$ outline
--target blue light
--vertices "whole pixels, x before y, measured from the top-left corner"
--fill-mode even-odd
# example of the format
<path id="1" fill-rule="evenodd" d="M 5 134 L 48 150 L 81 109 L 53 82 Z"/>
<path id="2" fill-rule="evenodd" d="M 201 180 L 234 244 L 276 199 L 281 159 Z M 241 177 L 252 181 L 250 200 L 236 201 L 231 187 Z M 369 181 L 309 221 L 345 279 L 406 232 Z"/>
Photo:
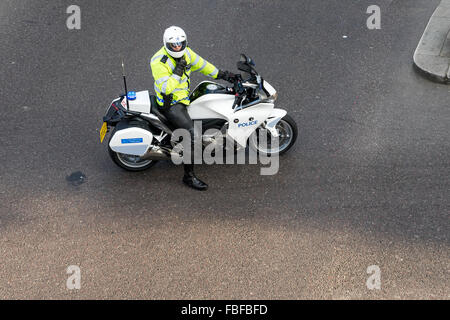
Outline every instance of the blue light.
<path id="1" fill-rule="evenodd" d="M 127 98 L 130 100 L 135 100 L 136 98 L 136 92 L 132 91 L 130 91 L 129 93 L 128 91 Z"/>

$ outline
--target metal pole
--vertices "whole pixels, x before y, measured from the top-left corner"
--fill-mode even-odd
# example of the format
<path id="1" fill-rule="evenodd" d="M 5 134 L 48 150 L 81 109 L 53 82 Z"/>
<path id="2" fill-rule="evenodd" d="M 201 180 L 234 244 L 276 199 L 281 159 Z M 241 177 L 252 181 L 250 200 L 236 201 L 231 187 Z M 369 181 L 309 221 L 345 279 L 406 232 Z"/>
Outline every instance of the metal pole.
<path id="1" fill-rule="evenodd" d="M 129 111 L 129 103 L 127 95 L 128 95 L 126 79 L 125 71 L 124 66 L 124 62 L 122 57 L 122 71 L 124 83 L 125 91 L 125 96 L 127 104 L 127 111 Z"/>

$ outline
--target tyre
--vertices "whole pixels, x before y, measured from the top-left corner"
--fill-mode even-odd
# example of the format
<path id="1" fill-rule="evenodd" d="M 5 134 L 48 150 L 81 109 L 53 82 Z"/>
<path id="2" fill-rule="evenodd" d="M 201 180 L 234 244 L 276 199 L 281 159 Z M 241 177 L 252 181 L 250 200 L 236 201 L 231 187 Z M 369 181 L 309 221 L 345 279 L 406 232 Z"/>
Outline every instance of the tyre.
<path id="1" fill-rule="evenodd" d="M 285 153 L 293 146 L 297 139 L 298 134 L 298 130 L 297 125 L 295 121 L 290 115 L 286 114 L 277 124 L 275 127 L 279 134 L 279 140 L 278 147 L 275 146 L 271 147 L 271 136 L 270 131 L 266 129 L 261 127 L 256 130 L 256 134 L 252 134 L 249 139 L 249 145 L 253 150 L 257 151 L 261 154 L 268 155 L 281 155 Z M 259 135 L 266 133 L 267 135 L 267 145 L 262 147 L 259 143 Z"/>
<path id="2" fill-rule="evenodd" d="M 146 170 L 155 165 L 157 161 L 155 160 L 143 160 L 138 156 L 119 153 L 115 152 L 110 148 L 109 143 L 114 134 L 116 130 L 114 129 L 110 136 L 108 143 L 108 148 L 109 154 L 114 163 L 120 167 L 128 171 L 134 171 L 132 172 L 142 171 Z"/>

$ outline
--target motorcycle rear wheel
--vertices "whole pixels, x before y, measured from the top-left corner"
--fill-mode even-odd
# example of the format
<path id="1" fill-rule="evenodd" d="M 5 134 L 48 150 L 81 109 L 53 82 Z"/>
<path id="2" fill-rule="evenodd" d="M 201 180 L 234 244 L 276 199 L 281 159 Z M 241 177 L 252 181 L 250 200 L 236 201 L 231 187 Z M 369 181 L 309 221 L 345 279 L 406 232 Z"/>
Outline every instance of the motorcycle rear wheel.
<path id="1" fill-rule="evenodd" d="M 146 170 L 155 165 L 157 161 L 155 160 L 143 160 L 138 156 L 119 153 L 112 150 L 109 145 L 109 141 L 108 142 L 108 148 L 109 154 L 114 163 L 125 170 L 134 172 Z M 114 131 L 110 136 L 109 140 L 110 140 L 114 134 Z"/>

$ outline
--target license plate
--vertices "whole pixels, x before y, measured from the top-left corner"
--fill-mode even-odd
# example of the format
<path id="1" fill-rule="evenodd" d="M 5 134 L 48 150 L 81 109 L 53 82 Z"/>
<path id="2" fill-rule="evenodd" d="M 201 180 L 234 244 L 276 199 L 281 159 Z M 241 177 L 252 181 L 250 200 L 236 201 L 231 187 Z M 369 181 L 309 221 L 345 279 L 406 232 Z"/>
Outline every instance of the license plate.
<path id="1" fill-rule="evenodd" d="M 107 132 L 107 123 L 105 122 L 103 122 L 103 124 L 100 130 L 100 139 L 101 143 L 102 143 Z"/>

